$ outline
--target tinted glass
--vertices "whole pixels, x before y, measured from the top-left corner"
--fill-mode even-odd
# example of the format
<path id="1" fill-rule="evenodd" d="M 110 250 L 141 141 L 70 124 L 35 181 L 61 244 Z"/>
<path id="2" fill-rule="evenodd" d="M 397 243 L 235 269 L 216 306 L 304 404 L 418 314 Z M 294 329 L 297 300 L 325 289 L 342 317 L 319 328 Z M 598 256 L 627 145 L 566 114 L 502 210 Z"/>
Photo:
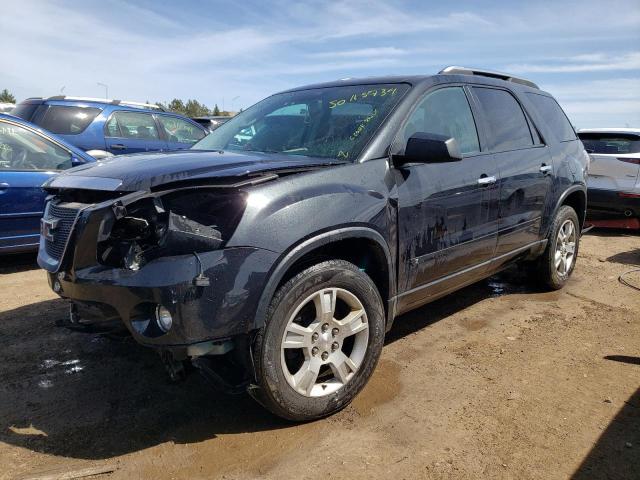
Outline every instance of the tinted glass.
<path id="1" fill-rule="evenodd" d="M 28 121 L 32 121 L 31 120 L 36 110 L 40 104 L 19 103 L 13 110 L 11 114 Z"/>
<path id="2" fill-rule="evenodd" d="M 105 136 L 136 139 L 151 140 L 159 139 L 159 137 L 155 122 L 151 114 L 118 111 L 114 113 L 110 118 L 106 125 Z"/>
<path id="3" fill-rule="evenodd" d="M 69 135 L 78 134 L 84 131 L 100 112 L 101 110 L 96 108 L 50 105 L 42 118 L 35 119 L 36 123 L 45 129 L 57 134 L 62 134 Z"/>
<path id="4" fill-rule="evenodd" d="M 355 160 L 381 124 L 409 88 L 407 84 L 376 84 L 372 85 L 354 85 L 294 91 L 271 96 L 234 117 L 192 147 L 196 149 L 213 150 L 244 150 L 341 159 L 346 160 Z"/>
<path id="5" fill-rule="evenodd" d="M 205 134 L 201 129 L 182 119 L 171 116 L 158 115 L 157 117 L 166 132 L 168 141 L 172 142 L 187 143 L 194 143 L 203 138 Z"/>
<path id="6" fill-rule="evenodd" d="M 527 120 L 523 111 L 516 99 L 507 91 L 488 88 L 473 87 L 474 93 L 478 99 L 486 120 L 490 136 L 488 148 L 493 151 L 503 151 L 529 147 L 533 145 L 532 137 Z"/>
<path id="7" fill-rule="evenodd" d="M 605 133 L 585 133 L 578 134 L 584 145 L 586 150 L 590 153 L 615 154 L 640 153 L 640 136 L 632 135 Z"/>
<path id="8" fill-rule="evenodd" d="M 465 92 L 459 87 L 439 89 L 427 95 L 410 117 L 403 131 L 405 143 L 415 132 L 430 133 L 443 135 L 455 138 L 462 154 L 467 154 L 480 151 L 478 136 L 473 116 Z"/>
<path id="9" fill-rule="evenodd" d="M 538 94 L 528 93 L 528 97 L 537 113 L 553 132 L 559 141 L 566 141 L 575 140 L 576 136 L 573 128 L 566 115 L 557 102 L 553 98 Z"/>
<path id="10" fill-rule="evenodd" d="M 59 170 L 71 168 L 71 153 L 38 134 L 19 126 L 0 121 L 0 172 L 4 170 Z"/>

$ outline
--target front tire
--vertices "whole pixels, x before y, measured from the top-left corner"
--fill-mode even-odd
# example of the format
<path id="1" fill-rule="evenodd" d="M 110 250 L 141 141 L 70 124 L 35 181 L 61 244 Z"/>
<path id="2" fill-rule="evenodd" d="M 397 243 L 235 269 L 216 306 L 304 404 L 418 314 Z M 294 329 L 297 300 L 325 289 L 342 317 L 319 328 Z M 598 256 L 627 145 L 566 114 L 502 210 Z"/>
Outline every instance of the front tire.
<path id="1" fill-rule="evenodd" d="M 347 406 L 366 384 L 374 370 L 383 347 L 385 326 L 384 308 L 378 290 L 369 276 L 350 263 L 342 260 L 329 260 L 306 269 L 281 286 L 274 296 L 269 307 L 264 328 L 259 331 L 254 346 L 254 361 L 257 386 L 249 392 L 264 406 L 278 416 L 295 421 L 309 421 L 330 415 Z"/>
<path id="2" fill-rule="evenodd" d="M 574 269 L 579 249 L 580 231 L 578 216 L 572 207 L 564 205 L 559 210 L 552 224 L 546 249 L 537 262 L 537 272 L 540 282 L 545 286 L 554 290 L 561 289 L 567 282 Z"/>

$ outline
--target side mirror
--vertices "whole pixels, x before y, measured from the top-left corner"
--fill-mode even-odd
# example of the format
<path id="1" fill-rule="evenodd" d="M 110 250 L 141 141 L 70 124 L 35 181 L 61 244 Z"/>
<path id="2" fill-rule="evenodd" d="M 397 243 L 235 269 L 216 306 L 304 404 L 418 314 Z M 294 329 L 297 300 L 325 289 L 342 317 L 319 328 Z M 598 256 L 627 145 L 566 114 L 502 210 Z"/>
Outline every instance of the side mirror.
<path id="1" fill-rule="evenodd" d="M 435 134 L 418 132 L 412 135 L 407 142 L 404 155 L 400 155 L 394 156 L 394 164 L 399 165 L 410 163 L 439 163 L 459 161 L 463 158 L 455 139 L 451 137 Z"/>

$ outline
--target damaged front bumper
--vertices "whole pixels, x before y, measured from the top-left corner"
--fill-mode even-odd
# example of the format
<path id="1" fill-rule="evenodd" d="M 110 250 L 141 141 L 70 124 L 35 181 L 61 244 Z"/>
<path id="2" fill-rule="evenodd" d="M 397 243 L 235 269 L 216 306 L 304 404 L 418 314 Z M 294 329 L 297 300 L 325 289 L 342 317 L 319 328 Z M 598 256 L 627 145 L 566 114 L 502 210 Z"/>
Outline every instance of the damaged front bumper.
<path id="1" fill-rule="evenodd" d="M 52 203 L 45 214 L 38 258 L 39 265 L 48 271 L 49 286 L 61 297 L 73 301 L 73 313 L 85 323 L 108 323 L 120 320 L 140 344 L 172 351 L 176 358 L 226 352 L 225 341 L 250 331 L 254 323 L 257 306 L 271 268 L 279 255 L 268 250 L 250 247 L 221 247 L 207 251 L 208 243 L 193 237 L 195 233 L 183 219 L 172 232 L 170 216 L 166 246 L 152 249 L 150 255 L 134 269 L 111 265 L 100 256 L 100 247 L 113 229 L 113 211 L 128 204 L 123 198 L 90 205 L 75 204 L 75 214 L 66 202 Z M 170 315 L 169 327 L 158 319 L 160 310 L 165 318 Z M 49 215 L 52 208 L 57 208 L 61 221 Z M 44 231 L 48 220 L 58 230 Z M 174 242 L 181 248 L 174 248 L 170 242 Z M 56 240 L 55 233 L 63 237 Z"/>

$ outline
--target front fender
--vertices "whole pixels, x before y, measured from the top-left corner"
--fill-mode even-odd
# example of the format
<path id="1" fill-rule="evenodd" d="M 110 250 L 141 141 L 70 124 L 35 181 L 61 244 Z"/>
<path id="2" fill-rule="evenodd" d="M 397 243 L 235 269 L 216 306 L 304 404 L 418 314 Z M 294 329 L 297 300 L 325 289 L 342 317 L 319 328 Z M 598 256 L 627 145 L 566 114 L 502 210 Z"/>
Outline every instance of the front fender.
<path id="1" fill-rule="evenodd" d="M 384 237 L 374 229 L 362 226 L 346 226 L 338 229 L 317 234 L 300 242 L 287 251 L 276 263 L 269 273 L 267 282 L 258 304 L 253 328 L 261 328 L 264 324 L 268 307 L 280 283 L 289 269 L 300 259 L 310 252 L 330 243 L 346 239 L 367 239 L 375 242 L 384 253 L 387 264 L 389 292 L 389 298 L 394 298 L 396 293 L 395 268 L 391 251 Z M 389 315 L 393 316 L 393 308 L 389 308 Z"/>

